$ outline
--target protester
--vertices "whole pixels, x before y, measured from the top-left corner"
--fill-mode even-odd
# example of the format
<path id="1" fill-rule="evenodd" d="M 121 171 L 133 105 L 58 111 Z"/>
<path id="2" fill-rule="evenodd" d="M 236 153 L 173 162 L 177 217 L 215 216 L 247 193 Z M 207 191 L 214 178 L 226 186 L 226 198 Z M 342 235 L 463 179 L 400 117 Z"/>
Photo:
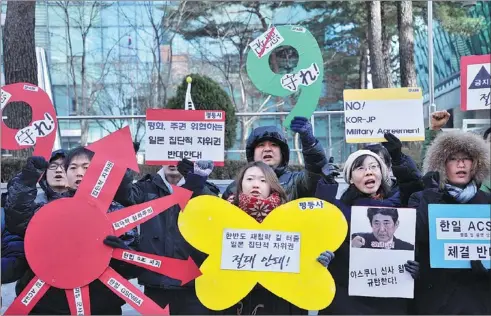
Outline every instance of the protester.
<path id="1" fill-rule="evenodd" d="M 267 165 L 260 161 L 248 163 L 239 173 L 236 182 L 237 183 L 236 190 L 233 194 L 234 197 L 233 204 L 237 206 L 260 223 L 276 208 L 288 201 L 287 196 L 284 190 L 281 186 L 275 172 Z M 278 297 L 258 284 L 238 305 L 224 311 L 225 314 L 250 315 L 293 315 L 303 313 L 301 309 Z M 331 251 L 324 251 L 317 260 L 327 268 L 334 255 Z"/>
<path id="2" fill-rule="evenodd" d="M 368 150 L 360 150 L 351 154 L 346 161 L 343 172 L 345 181 L 350 185 L 342 195 L 340 200 L 336 199 L 338 184 L 335 180 L 333 173 L 334 169 L 330 169 L 332 173 L 326 173 L 326 177 L 319 182 L 315 196 L 339 207 L 348 222 L 351 223 L 351 206 L 393 207 L 401 207 L 400 196 L 398 192 L 391 195 L 391 183 L 388 169 L 380 156 Z M 329 265 L 329 269 L 336 283 L 336 294 L 332 303 L 328 308 L 319 313 L 323 314 L 362 314 L 366 315 L 385 314 L 407 314 L 409 306 L 408 299 L 348 296 L 349 278 L 350 246 L 350 236 L 348 235 L 344 242 L 335 253 L 335 257 Z M 414 278 L 418 277 L 419 266 L 416 261 L 407 261 L 404 268 Z"/>
<path id="3" fill-rule="evenodd" d="M 438 135 L 442 132 L 442 127 L 446 125 L 449 120 L 451 116 L 447 111 L 437 111 L 432 113 L 429 127 L 426 131 L 425 136 L 425 140 L 423 144 L 421 155 L 421 159 L 424 160 L 428 148 L 436 137 Z M 491 193 L 491 180 L 489 177 L 483 181 L 480 189 L 487 193 Z M 483 135 L 484 140 L 488 142 L 488 145 L 491 141 L 491 128 L 488 128 Z"/>
<path id="4" fill-rule="evenodd" d="M 391 190 L 392 194 L 399 192 L 402 205 L 407 205 L 410 195 L 423 189 L 422 175 L 413 159 L 402 152 L 402 143 L 397 137 L 390 133 L 385 133 L 384 138 L 388 141 L 381 144 L 383 145 L 377 144 L 368 145 L 363 148 L 369 150 L 379 155 L 384 161 L 388 169 L 391 176 Z M 403 189 L 399 187 L 403 185 Z"/>
<path id="5" fill-rule="evenodd" d="M 438 134 L 427 151 L 423 166 L 425 187 L 423 191 L 413 194 L 408 205 L 417 209 L 417 222 L 416 237 L 417 259 L 421 264 L 421 279 L 416 283 L 415 292 L 415 307 L 418 314 L 432 314 L 491 315 L 491 275 L 483 266 L 481 261 L 471 261 L 471 269 L 434 269 L 430 267 L 430 254 L 428 212 L 428 204 L 491 204 L 491 195 L 478 189 L 482 182 L 489 178 L 490 162 L 489 144 L 480 137 L 471 133 L 459 131 L 453 131 Z"/>
<path id="6" fill-rule="evenodd" d="M 68 190 L 63 193 L 58 193 L 53 190 L 46 191 L 48 200 L 44 202 L 35 202 L 37 192 L 36 183 L 43 173 L 49 171 L 50 164 L 42 157 L 30 157 L 21 173 L 15 177 L 9 182 L 6 206 L 6 213 L 11 215 L 7 220 L 7 229 L 11 220 L 10 226 L 16 228 L 18 233 L 24 237 L 26 227 L 34 214 L 44 205 L 62 197 L 73 197 L 83 178 L 94 153 L 82 147 L 78 147 L 69 152 L 64 162 Z M 121 306 L 126 303 L 98 280 L 89 283 L 91 313 L 95 315 L 122 315 Z M 51 287 L 34 307 L 31 314 L 56 314 L 69 315 L 70 311 L 65 292 L 63 289 Z M 112 258 L 110 266 L 124 277 L 131 278 L 136 276 L 140 269 Z M 133 229 L 121 237 L 117 238 L 118 244 L 122 242 L 129 247 L 138 248 L 138 237 L 137 230 Z M 29 267 L 27 271 L 16 284 L 16 292 L 18 296 L 35 275 Z M 112 202 L 108 212 L 113 212 L 123 207 L 119 204 Z M 109 246 L 115 241 L 110 237 L 105 242 Z M 48 188 L 53 179 L 47 174 Z M 54 171 L 59 170 L 58 166 Z"/>
<path id="7" fill-rule="evenodd" d="M 173 191 L 172 185 L 180 186 L 193 192 L 193 196 L 204 194 L 211 195 L 218 195 L 219 189 L 214 185 L 206 181 L 214 166 L 211 161 L 199 161 L 194 163 L 184 158 L 177 166 L 164 166 L 155 174 L 148 174 L 134 184 L 129 173 L 124 178 L 114 199 L 125 206 L 139 204 L 170 195 Z M 199 266 L 207 256 L 195 249 L 184 240 L 177 226 L 178 216 L 181 208 L 177 205 L 171 207 L 164 212 L 140 225 L 141 241 L 140 250 L 147 253 L 186 260 L 190 255 Z M 139 277 L 138 282 L 144 286 L 144 293 L 162 307 L 170 305 L 170 313 L 177 315 L 204 315 L 210 312 L 198 299 L 196 295 L 193 281 L 182 286 L 180 281 L 145 269 Z"/>
<path id="8" fill-rule="evenodd" d="M 308 119 L 303 117 L 295 117 L 292 121 L 290 127 L 292 131 L 299 134 L 302 145 L 302 149 L 305 165 L 305 169 L 300 172 L 292 172 L 288 170 L 289 158 L 290 150 L 286 138 L 281 130 L 275 126 L 269 126 L 259 127 L 253 130 L 249 136 L 246 147 L 247 162 L 257 161 L 261 161 L 268 165 L 272 168 L 279 179 L 280 183 L 285 190 L 289 201 L 304 197 L 313 196 L 318 182 L 322 176 L 322 169 L 327 163 L 327 159 L 325 155 L 324 150 L 318 140 L 314 137 L 312 127 Z M 234 182 L 227 187 L 222 197 L 223 199 L 230 200 L 230 196 L 235 190 L 236 183 Z"/>
<path id="9" fill-rule="evenodd" d="M 5 228 L 4 210 L 2 206 L 1 211 L 1 241 L 2 245 L 1 252 L 1 284 L 8 284 L 16 281 L 27 271 L 27 262 L 25 256 L 23 239 L 18 236 L 10 234 Z M 4 197 L 6 197 L 6 193 L 2 193 L 2 205 L 4 205 Z"/>

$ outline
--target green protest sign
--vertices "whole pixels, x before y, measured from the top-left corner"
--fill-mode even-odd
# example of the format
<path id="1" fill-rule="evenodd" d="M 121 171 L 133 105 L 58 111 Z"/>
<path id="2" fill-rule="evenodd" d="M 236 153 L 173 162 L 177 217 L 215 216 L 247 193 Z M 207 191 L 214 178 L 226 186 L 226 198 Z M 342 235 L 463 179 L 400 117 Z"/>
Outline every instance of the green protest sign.
<path id="1" fill-rule="evenodd" d="M 316 40 L 308 30 L 302 27 L 296 26 L 279 26 L 271 28 L 260 36 L 249 45 L 251 49 L 247 56 L 247 69 L 248 75 L 253 83 L 260 91 L 274 96 L 285 97 L 300 91 L 300 94 L 297 102 L 284 121 L 284 126 L 288 128 L 293 117 L 298 116 L 310 117 L 316 108 L 321 94 L 323 75 L 323 60 L 321 51 Z M 290 46 L 297 50 L 299 58 L 297 66 L 292 73 L 284 74 L 277 74 L 272 71 L 269 65 L 269 56 L 274 49 L 282 46 Z"/>

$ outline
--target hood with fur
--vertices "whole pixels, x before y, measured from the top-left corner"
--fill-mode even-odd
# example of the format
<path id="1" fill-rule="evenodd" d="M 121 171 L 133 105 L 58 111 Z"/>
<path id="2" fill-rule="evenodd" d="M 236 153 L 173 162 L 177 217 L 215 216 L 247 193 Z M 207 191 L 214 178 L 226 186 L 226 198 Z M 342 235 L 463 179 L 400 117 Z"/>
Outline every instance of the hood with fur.
<path id="1" fill-rule="evenodd" d="M 459 152 L 467 153 L 473 160 L 473 170 L 474 174 L 473 178 L 479 185 L 489 177 L 490 167 L 490 150 L 489 143 L 487 143 L 479 136 L 469 132 L 458 131 L 440 132 L 428 149 L 423 164 L 423 170 L 425 174 L 431 171 L 437 171 L 440 175 L 440 186 L 442 186 L 447 182 L 446 169 L 446 161 L 453 155 Z"/>

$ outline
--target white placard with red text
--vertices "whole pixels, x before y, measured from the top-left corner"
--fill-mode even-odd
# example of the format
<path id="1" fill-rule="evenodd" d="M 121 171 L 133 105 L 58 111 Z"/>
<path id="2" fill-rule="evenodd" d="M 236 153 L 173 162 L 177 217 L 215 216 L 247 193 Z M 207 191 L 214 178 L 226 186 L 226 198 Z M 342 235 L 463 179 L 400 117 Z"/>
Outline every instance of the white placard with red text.
<path id="1" fill-rule="evenodd" d="M 187 158 L 193 161 L 204 160 L 210 160 L 214 162 L 215 166 L 224 166 L 225 118 L 225 112 L 212 110 L 182 110 L 160 109 L 150 109 L 146 111 L 145 159 L 147 165 L 169 165 L 176 164 L 184 158 Z"/>

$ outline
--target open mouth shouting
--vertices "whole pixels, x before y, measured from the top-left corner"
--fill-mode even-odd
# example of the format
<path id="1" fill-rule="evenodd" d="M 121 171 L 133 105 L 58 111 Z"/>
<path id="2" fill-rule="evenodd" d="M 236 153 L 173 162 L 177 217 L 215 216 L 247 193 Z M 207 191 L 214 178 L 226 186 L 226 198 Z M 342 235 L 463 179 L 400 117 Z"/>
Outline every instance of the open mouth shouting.
<path id="1" fill-rule="evenodd" d="M 376 181 L 373 179 L 369 179 L 364 182 L 365 187 L 369 189 L 374 189 L 376 184 Z"/>
<path id="2" fill-rule="evenodd" d="M 255 189 L 254 189 L 250 191 L 250 195 L 251 195 L 255 197 L 261 197 L 261 192 L 259 190 Z"/>

